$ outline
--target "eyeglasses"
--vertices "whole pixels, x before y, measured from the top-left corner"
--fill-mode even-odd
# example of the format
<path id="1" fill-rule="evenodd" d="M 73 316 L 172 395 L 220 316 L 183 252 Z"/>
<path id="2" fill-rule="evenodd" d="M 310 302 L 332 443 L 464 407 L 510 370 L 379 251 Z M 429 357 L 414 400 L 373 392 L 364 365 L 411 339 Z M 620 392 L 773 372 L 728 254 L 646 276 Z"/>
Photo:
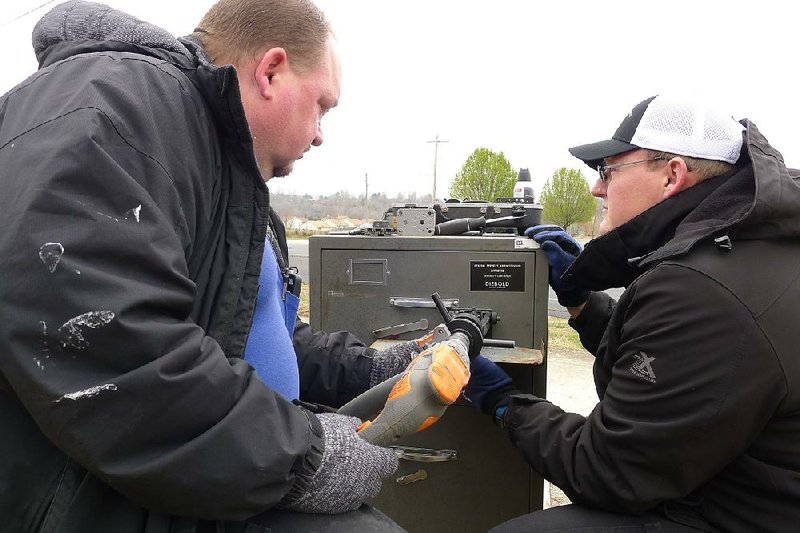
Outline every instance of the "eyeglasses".
<path id="1" fill-rule="evenodd" d="M 606 165 L 598 165 L 597 169 L 599 174 L 600 181 L 605 183 L 611 179 L 611 172 L 621 167 L 631 165 L 647 162 L 661 160 L 667 160 L 668 158 L 664 156 L 658 156 L 656 157 L 629 162 Z"/>

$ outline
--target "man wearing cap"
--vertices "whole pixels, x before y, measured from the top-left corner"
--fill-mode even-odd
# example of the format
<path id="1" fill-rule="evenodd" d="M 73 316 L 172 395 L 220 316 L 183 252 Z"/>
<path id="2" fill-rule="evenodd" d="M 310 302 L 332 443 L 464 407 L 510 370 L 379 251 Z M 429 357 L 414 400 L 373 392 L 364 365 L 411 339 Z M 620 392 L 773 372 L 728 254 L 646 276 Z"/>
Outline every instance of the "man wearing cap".
<path id="1" fill-rule="evenodd" d="M 497 527 L 496 531 L 555 531 L 592 526 L 592 531 L 627 531 L 790 531 L 800 523 L 800 227 L 800 172 L 787 169 L 781 156 L 749 120 L 738 121 L 698 104 L 658 95 L 636 105 L 610 140 L 570 148 L 570 152 L 600 173 L 591 193 L 603 200 L 602 234 L 583 249 L 560 228 L 538 226 L 527 232 L 541 244 L 550 262 L 550 283 L 571 314 L 570 325 L 579 332 L 582 343 L 595 357 L 594 378 L 600 401 L 588 417 L 567 413 L 542 398 L 515 393 L 509 381 L 497 376 L 498 388 L 482 396 L 481 409 L 496 416 L 534 469 L 563 490 L 574 504 L 519 517 Z M 617 302 L 599 290 L 627 287 Z"/>

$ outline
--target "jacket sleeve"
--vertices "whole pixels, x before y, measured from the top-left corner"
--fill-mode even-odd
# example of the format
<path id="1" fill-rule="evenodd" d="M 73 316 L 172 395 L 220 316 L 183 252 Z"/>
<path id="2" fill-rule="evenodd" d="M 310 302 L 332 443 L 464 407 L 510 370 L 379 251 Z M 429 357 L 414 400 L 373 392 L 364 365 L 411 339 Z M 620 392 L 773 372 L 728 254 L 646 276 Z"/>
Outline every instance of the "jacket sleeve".
<path id="1" fill-rule="evenodd" d="M 582 345 L 591 353 L 596 355 L 599 346 L 607 327 L 616 302 L 607 293 L 596 291 L 592 291 L 581 312 L 577 317 L 569 319 L 568 324 L 578 332 Z"/>
<path id="2" fill-rule="evenodd" d="M 293 342 L 298 361 L 300 376 L 300 398 L 305 401 L 317 403 L 333 407 L 339 407 L 368 389 L 372 367 L 372 359 L 376 351 L 368 347 L 349 332 L 343 331 L 330 334 L 312 330 L 311 326 L 298 319 L 295 326 Z"/>
<path id="3" fill-rule="evenodd" d="M 201 182 L 213 179 L 213 143 L 200 106 L 191 104 L 190 87 L 160 87 L 144 66 L 137 77 L 118 71 L 131 66 L 108 60 L 97 86 L 70 86 L 80 75 L 61 76 L 63 90 L 42 75 L 35 97 L 61 105 L 44 119 L 36 118 L 35 105 L 17 93 L 6 103 L 23 107 L 36 123 L 0 153 L 4 192 L 0 211 L 2 271 L 0 282 L 0 337 L 4 349 L 0 369 L 19 399 L 48 439 L 91 473 L 139 505 L 160 512 L 214 519 L 244 519 L 276 505 L 289 491 L 301 488 L 318 468 L 323 446 L 322 429 L 315 417 L 270 391 L 242 359 L 226 357 L 218 343 L 191 319 L 195 292 L 186 261 L 203 214 L 193 212 L 195 197 L 212 186 Z M 113 90 L 116 76 L 125 75 L 130 84 Z M 146 100 L 146 109 L 126 108 Z M 155 117 L 160 128 L 149 127 Z"/>
<path id="4" fill-rule="evenodd" d="M 542 399 L 526 396 L 514 397 L 506 421 L 513 441 L 534 468 L 565 491 L 572 501 L 609 510 L 639 513 L 660 503 L 688 495 L 716 476 L 735 458 L 742 455 L 787 393 L 775 355 L 749 312 L 725 287 L 699 273 L 682 266 L 661 265 L 642 277 L 629 291 L 625 312 L 613 314 L 610 329 L 619 333 L 618 350 L 606 393 L 588 417 L 567 413 Z"/>

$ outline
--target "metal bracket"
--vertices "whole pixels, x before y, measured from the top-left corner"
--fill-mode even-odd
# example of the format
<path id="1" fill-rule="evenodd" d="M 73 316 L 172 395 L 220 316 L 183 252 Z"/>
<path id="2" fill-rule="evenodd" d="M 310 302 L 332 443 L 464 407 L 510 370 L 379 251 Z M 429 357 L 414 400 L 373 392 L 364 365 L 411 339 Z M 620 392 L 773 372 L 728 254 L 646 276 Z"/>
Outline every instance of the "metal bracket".
<path id="1" fill-rule="evenodd" d="M 402 324 L 380 328 L 373 331 L 374 336 L 379 339 L 408 332 L 422 330 L 427 330 L 428 326 L 428 319 L 423 318 L 415 322 Z"/>

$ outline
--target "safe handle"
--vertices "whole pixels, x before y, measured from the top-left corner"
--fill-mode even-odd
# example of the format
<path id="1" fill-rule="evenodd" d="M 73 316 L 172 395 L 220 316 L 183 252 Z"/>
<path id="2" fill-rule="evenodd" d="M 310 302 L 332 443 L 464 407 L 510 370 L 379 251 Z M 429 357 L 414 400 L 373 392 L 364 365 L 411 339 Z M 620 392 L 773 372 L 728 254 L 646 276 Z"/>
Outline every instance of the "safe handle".
<path id="1" fill-rule="evenodd" d="M 432 299 L 429 297 L 390 297 L 389 302 L 390 306 L 406 308 L 435 308 L 436 306 Z M 459 299 L 443 299 L 442 301 L 446 308 L 459 307 Z"/>
<path id="2" fill-rule="evenodd" d="M 408 446 L 392 445 L 388 447 L 393 450 L 398 458 L 410 461 L 430 463 L 435 462 L 445 462 L 458 460 L 458 454 L 456 450 L 448 449 L 434 449 Z"/>

